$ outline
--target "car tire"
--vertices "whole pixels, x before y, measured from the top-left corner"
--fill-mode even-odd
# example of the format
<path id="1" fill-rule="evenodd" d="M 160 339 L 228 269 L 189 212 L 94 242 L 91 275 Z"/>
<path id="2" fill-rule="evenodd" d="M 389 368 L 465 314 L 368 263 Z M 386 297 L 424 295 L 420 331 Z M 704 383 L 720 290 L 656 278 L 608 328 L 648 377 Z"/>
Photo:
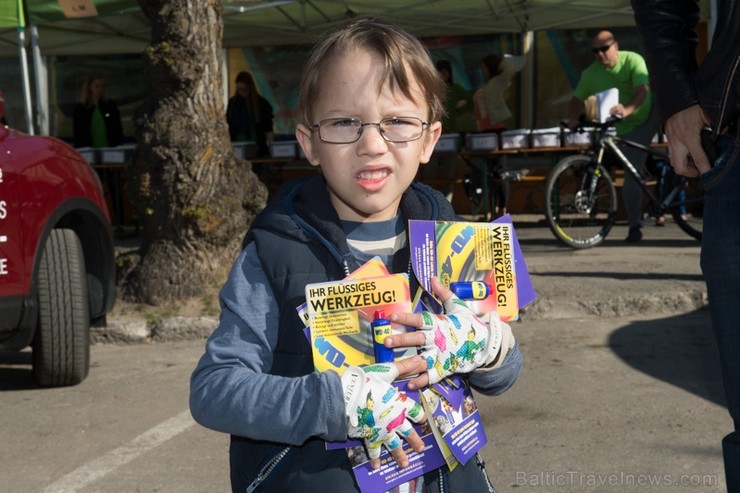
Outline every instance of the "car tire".
<path id="1" fill-rule="evenodd" d="M 90 353 L 90 318 L 85 265 L 81 241 L 74 231 L 69 229 L 54 229 L 46 241 L 40 263 L 37 282 L 39 314 L 38 323 L 32 346 L 33 374 L 37 384 L 44 386 L 65 386 L 78 384 L 85 379 L 89 371 Z"/>

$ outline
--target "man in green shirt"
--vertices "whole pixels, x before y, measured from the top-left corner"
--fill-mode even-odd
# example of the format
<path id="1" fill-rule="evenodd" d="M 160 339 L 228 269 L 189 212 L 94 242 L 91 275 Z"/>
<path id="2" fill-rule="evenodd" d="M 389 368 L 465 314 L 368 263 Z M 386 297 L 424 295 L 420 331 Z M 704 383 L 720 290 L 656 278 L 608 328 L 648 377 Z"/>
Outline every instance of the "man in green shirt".
<path id="1" fill-rule="evenodd" d="M 570 106 L 569 128 L 576 128 L 579 115 L 584 112 L 584 102 L 588 97 L 605 90 L 616 88 L 619 94 L 618 103 L 609 109 L 609 113 L 623 118 L 615 126 L 619 136 L 645 145 L 649 145 L 658 129 L 658 123 L 653 111 L 653 100 L 649 85 L 649 74 L 643 57 L 637 53 L 619 50 L 618 44 L 611 32 L 602 30 L 593 38 L 592 47 L 596 61 L 584 70 L 574 91 Z M 629 233 L 625 241 L 634 243 L 641 241 L 642 207 L 643 192 L 631 175 L 625 175 L 625 182 L 621 192 L 628 220 Z M 648 154 L 632 148 L 622 147 L 624 154 L 642 174 Z"/>

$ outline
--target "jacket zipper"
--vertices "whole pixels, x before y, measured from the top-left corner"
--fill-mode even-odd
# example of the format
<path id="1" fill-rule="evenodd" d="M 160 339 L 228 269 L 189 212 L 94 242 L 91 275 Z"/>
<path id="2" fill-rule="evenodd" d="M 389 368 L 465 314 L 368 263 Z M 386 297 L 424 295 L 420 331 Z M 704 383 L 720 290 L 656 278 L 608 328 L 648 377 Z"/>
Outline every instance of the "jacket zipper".
<path id="1" fill-rule="evenodd" d="M 290 445 L 289 447 L 284 448 L 265 464 L 252 482 L 247 488 L 246 493 L 253 493 L 256 489 L 270 474 L 274 469 L 287 454 L 291 449 Z"/>
<path id="2" fill-rule="evenodd" d="M 723 127 L 722 123 L 724 119 L 727 107 L 729 100 L 729 96 L 732 86 L 732 82 L 736 75 L 738 68 L 740 65 L 740 57 L 737 57 L 732 67 L 728 77 L 724 95 L 721 104 L 719 119 L 716 127 L 713 131 L 715 138 Z"/>
<path id="3" fill-rule="evenodd" d="M 496 493 L 495 487 L 492 484 L 485 468 L 485 464 L 482 458 L 478 452 L 475 456 L 477 465 L 481 472 L 486 482 L 487 487 L 489 493 Z"/>

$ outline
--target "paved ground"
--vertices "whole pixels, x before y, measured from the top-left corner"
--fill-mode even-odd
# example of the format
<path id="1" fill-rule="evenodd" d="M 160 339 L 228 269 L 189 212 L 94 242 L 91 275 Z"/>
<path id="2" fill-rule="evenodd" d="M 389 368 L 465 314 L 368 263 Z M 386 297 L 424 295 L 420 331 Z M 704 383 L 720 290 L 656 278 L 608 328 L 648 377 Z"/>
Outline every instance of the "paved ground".
<path id="1" fill-rule="evenodd" d="M 663 228 L 646 226 L 641 244 L 625 245 L 626 227 L 618 225 L 603 245 L 589 250 L 577 251 L 558 245 L 538 217 L 515 216 L 514 221 L 539 300 L 513 326 L 526 362 L 517 385 L 501 397 L 477 399 L 484 417 L 489 443 L 483 454 L 499 492 L 577 492 L 610 491 L 673 492 L 685 489 L 704 492 L 724 491 L 720 439 L 732 426 L 724 404 L 699 263 L 699 245 L 671 224 Z M 203 487 L 192 474 L 180 480 L 177 475 L 162 476 L 155 465 L 189 451 L 165 445 L 149 453 L 148 466 L 126 474 L 129 491 L 223 491 L 226 447 L 223 435 L 197 428 L 199 446 L 195 457 L 181 459 L 202 471 L 213 488 Z M 205 336 L 196 330 L 179 332 L 181 338 L 199 339 Z M 94 354 L 115 351 L 112 345 L 94 346 Z M 97 490 L 94 485 L 84 491 L 116 491 L 113 485 Z M 175 335 L 182 321 L 174 321 L 168 330 Z M 205 321 L 203 331 L 213 327 L 213 321 Z M 187 399 L 187 389 L 183 386 L 181 399 Z M 163 342 L 153 346 L 177 347 Z M 182 370 L 184 382 L 190 371 Z"/>
<path id="2" fill-rule="evenodd" d="M 706 292 L 699 265 L 699 242 L 687 236 L 672 222 L 667 222 L 665 227 L 645 226 L 643 241 L 637 244 L 628 244 L 623 241 L 627 233 L 626 224 L 618 224 L 600 246 L 583 250 L 574 250 L 558 244 L 539 216 L 514 216 L 515 226 L 539 300 L 524 314 L 529 319 L 549 319 L 588 315 L 604 317 L 683 312 L 704 306 L 706 302 Z"/>
<path id="3" fill-rule="evenodd" d="M 720 440 L 733 426 L 724 404 L 716 353 L 706 309 L 693 312 L 656 317 L 639 316 L 614 318 L 588 317 L 551 320 L 524 321 L 514 327 L 524 358 L 523 371 L 516 385 L 504 395 L 494 398 L 478 398 L 490 440 L 483 452 L 499 492 L 558 492 L 563 493 L 605 491 L 674 492 L 686 489 L 704 492 L 725 492 Z"/>

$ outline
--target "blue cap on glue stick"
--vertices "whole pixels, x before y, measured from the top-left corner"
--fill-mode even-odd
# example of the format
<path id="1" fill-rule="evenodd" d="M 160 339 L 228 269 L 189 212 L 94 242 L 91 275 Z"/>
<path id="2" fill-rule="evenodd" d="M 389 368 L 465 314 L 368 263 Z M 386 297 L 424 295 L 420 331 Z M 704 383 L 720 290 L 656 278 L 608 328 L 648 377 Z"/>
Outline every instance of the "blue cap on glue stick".
<path id="1" fill-rule="evenodd" d="M 487 283 L 480 281 L 473 281 L 469 282 L 456 282 L 450 283 L 449 289 L 460 299 L 471 300 L 481 300 L 487 298 L 493 291 L 491 286 Z"/>

